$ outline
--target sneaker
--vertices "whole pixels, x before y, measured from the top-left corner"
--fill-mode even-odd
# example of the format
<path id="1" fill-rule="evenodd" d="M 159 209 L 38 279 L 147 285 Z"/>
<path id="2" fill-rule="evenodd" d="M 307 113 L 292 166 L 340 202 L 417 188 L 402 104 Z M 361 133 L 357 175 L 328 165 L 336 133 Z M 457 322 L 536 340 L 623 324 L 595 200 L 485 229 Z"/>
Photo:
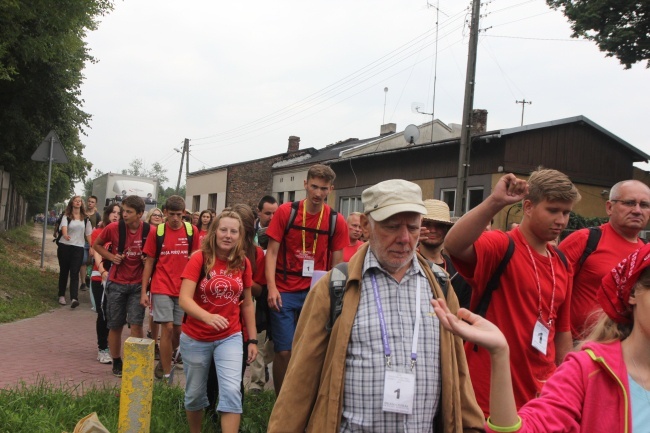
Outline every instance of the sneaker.
<path id="1" fill-rule="evenodd" d="M 59 296 L 58 303 L 61 305 L 66 305 L 66 301 L 64 296 L 61 296 L 60 298 Z"/>
<path id="2" fill-rule="evenodd" d="M 78 300 L 74 299 L 71 302 L 71 307 L 72 309 L 77 308 L 75 307 L 79 306 L 79 304 Z"/>
<path id="3" fill-rule="evenodd" d="M 109 349 L 104 349 L 106 350 L 99 350 L 98 353 L 97 359 L 100 363 L 105 364 L 110 364 L 112 363 L 112 359 L 108 350 Z"/>
<path id="4" fill-rule="evenodd" d="M 156 366 L 154 370 L 154 375 L 156 379 L 162 379 L 164 375 L 164 373 L 162 365 L 160 361 L 156 364 Z"/>
<path id="5" fill-rule="evenodd" d="M 112 373 L 117 377 L 122 377 L 122 370 L 123 364 L 121 358 L 116 360 L 113 362 Z"/>
<path id="6" fill-rule="evenodd" d="M 85 284 L 81 284 L 80 288 L 79 290 L 83 292 L 83 291 L 87 291 L 88 290 L 88 286 Z"/>

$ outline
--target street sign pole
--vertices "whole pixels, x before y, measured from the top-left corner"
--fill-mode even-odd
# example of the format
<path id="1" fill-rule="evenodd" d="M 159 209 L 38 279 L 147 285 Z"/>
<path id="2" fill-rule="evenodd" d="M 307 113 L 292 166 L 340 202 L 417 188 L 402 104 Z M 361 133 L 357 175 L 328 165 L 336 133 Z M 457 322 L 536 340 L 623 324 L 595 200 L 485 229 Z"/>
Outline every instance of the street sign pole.
<path id="1" fill-rule="evenodd" d="M 50 132 L 32 155 L 30 159 L 37 161 L 48 162 L 48 172 L 47 191 L 43 227 L 41 257 L 41 268 L 45 267 L 44 266 L 45 243 L 48 215 L 50 189 L 51 185 L 52 165 L 54 163 L 68 163 L 69 160 L 61 143 L 55 131 L 53 130 Z"/>
<path id="2" fill-rule="evenodd" d="M 44 215 L 43 230 L 40 266 L 42 270 L 44 266 L 44 258 L 45 246 L 46 232 L 48 220 L 49 199 L 50 189 L 53 158 L 54 140 L 54 136 L 50 136 L 50 143 L 48 163 L 48 177 L 46 198 L 46 202 Z"/>

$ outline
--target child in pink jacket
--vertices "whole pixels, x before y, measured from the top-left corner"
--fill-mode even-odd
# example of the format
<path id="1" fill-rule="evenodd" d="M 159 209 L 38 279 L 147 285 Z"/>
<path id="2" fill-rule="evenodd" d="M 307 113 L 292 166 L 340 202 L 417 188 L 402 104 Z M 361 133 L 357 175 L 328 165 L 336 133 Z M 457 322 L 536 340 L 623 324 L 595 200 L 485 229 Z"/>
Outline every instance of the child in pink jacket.
<path id="1" fill-rule="evenodd" d="M 494 324 L 462 308 L 456 316 L 451 314 L 443 300 L 431 301 L 443 327 L 467 340 L 478 344 L 490 351 L 491 365 L 490 415 L 486 424 L 486 432 L 567 432 L 612 433 L 646 432 L 650 423 L 650 244 L 644 246 L 622 261 L 604 277 L 597 294 L 602 310 L 600 316 L 579 351 L 570 353 L 544 386 L 539 397 L 530 401 L 517 412 L 512 389 L 508 345 L 501 331 Z"/>

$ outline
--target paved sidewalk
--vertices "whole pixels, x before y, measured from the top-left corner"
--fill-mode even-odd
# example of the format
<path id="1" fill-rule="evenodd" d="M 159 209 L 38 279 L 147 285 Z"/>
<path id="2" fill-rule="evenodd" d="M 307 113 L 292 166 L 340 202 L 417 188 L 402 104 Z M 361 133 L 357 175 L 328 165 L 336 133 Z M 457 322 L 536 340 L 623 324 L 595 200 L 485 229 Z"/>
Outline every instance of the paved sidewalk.
<path id="1" fill-rule="evenodd" d="M 80 295 L 81 305 L 74 310 L 67 306 L 63 306 L 51 312 L 42 314 L 36 317 L 12 323 L 0 325 L 0 363 L 3 367 L 3 373 L 0 377 L 0 388 L 14 387 L 22 381 L 31 385 L 42 378 L 50 382 L 84 387 L 106 383 L 113 385 L 120 383 L 120 379 L 112 376 L 111 365 L 100 364 L 96 359 L 97 349 L 95 327 L 96 313 L 92 311 L 87 292 Z M 124 334 L 125 338 L 129 335 L 127 328 Z"/>
<path id="2" fill-rule="evenodd" d="M 68 305 L 59 307 L 36 317 L 6 324 L 0 324 L 0 363 L 2 370 L 0 377 L 0 389 L 13 388 L 23 382 L 29 385 L 44 379 L 49 383 L 62 384 L 82 389 L 103 384 L 119 386 L 121 379 L 113 376 L 111 364 L 100 364 L 97 360 L 97 347 L 95 326 L 97 314 L 91 310 L 89 291 L 79 292 L 80 305 L 75 309 L 70 309 L 68 297 Z M 56 245 L 48 240 L 46 244 L 46 266 L 58 273 L 58 264 L 56 260 Z M 184 387 L 184 370 L 180 368 L 175 372 L 174 383 Z M 125 325 L 122 338 L 126 340 L 130 334 L 130 330 Z M 248 385 L 250 375 L 247 369 L 244 381 Z M 272 379 L 265 388 L 273 390 Z M 34 236 L 40 236 L 39 229 L 35 227 Z M 145 321 L 145 334 L 148 328 L 148 321 Z"/>

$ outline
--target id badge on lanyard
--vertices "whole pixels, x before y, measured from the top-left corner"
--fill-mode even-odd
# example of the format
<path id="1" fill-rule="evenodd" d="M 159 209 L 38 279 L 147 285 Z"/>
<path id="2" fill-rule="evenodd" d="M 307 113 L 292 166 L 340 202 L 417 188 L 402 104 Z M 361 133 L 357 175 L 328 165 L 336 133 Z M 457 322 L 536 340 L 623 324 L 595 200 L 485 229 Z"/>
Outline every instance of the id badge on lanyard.
<path id="1" fill-rule="evenodd" d="M 382 408 L 383 411 L 412 415 L 415 392 L 415 375 L 414 370 L 417 357 L 417 345 L 421 313 L 420 308 L 421 298 L 420 287 L 420 278 L 417 279 L 417 286 L 415 312 L 415 321 L 411 353 L 411 360 L 410 371 L 397 371 L 392 369 L 391 364 L 391 353 L 383 310 L 380 299 L 378 286 L 374 275 L 372 275 L 372 282 L 375 299 L 380 321 L 380 325 L 385 356 L 386 360 Z"/>

